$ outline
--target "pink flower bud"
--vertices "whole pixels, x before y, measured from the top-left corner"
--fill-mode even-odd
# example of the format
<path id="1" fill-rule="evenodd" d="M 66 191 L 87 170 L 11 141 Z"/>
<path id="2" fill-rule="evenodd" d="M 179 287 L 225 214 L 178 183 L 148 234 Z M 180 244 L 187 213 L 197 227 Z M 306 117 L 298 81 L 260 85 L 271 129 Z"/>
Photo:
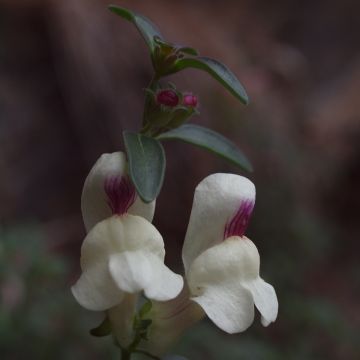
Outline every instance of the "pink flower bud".
<path id="1" fill-rule="evenodd" d="M 184 94 L 183 99 L 183 105 L 191 107 L 196 107 L 198 103 L 198 100 L 196 96 L 192 94 Z"/>
<path id="2" fill-rule="evenodd" d="M 157 103 L 163 105 L 170 106 L 168 107 L 173 107 L 177 106 L 179 102 L 179 98 L 177 94 L 174 90 L 170 89 L 164 89 L 166 90 L 161 90 L 157 93 L 156 98 Z"/>

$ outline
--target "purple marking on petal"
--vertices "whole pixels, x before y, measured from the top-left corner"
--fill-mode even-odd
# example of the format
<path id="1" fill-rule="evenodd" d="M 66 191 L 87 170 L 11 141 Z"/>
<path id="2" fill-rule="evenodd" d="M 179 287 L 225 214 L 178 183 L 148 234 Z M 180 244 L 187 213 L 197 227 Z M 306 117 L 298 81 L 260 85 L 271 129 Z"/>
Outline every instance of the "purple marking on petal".
<path id="1" fill-rule="evenodd" d="M 136 198 L 136 193 L 134 185 L 131 182 L 128 176 L 110 176 L 105 179 L 104 186 L 104 190 L 108 198 L 108 204 L 111 209 L 113 214 L 122 215 L 126 213 L 130 207 L 134 202 Z"/>
<path id="2" fill-rule="evenodd" d="M 246 230 L 250 220 L 254 206 L 255 204 L 253 200 L 247 199 L 242 202 L 239 208 L 236 213 L 233 217 L 225 226 L 224 235 L 224 240 L 232 236 L 238 236 L 242 237 Z"/>

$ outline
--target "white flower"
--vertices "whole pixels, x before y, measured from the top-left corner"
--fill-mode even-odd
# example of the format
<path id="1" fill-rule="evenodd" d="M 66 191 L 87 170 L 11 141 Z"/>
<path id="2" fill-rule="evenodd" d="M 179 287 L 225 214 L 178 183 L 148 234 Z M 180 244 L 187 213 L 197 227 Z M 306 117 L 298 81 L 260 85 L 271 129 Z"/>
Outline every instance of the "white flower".
<path id="1" fill-rule="evenodd" d="M 278 303 L 274 288 L 259 277 L 260 260 L 258 250 L 251 240 L 244 236 L 255 202 L 255 187 L 251 181 L 241 176 L 230 174 L 215 174 L 206 178 L 197 186 L 194 197 L 193 205 L 183 249 L 183 260 L 185 269 L 186 283 L 182 292 L 174 299 L 164 303 L 155 301 L 150 316 L 153 321 L 149 335 L 149 342 L 143 345 L 152 353 L 161 355 L 178 339 L 183 332 L 201 319 L 206 314 L 220 328 L 229 333 L 235 333 L 244 331 L 250 326 L 254 318 L 254 304 L 262 314 L 262 323 L 265 327 L 276 319 L 278 310 Z"/>
<path id="2" fill-rule="evenodd" d="M 82 274 L 72 289 L 73 294 L 78 302 L 84 307 L 90 310 L 101 311 L 107 310 L 111 321 L 117 324 L 125 323 L 129 331 L 138 293 L 144 291 L 145 295 L 150 299 L 161 301 L 169 300 L 177 296 L 183 286 L 183 280 L 181 276 L 174 273 L 164 265 L 165 250 L 162 236 L 150 222 L 153 216 L 155 203 L 145 204 L 138 198 L 135 189 L 126 173 L 126 161 L 123 153 L 103 154 L 90 172 L 85 182 L 82 197 L 82 210 L 84 220 L 88 233 L 82 245 L 80 259 Z M 123 329 L 119 329 L 119 337 L 123 336 Z"/>
<path id="3" fill-rule="evenodd" d="M 136 194 L 132 185 L 129 181 L 126 170 L 127 164 L 125 154 L 121 152 L 117 152 L 110 154 L 103 154 L 97 161 L 86 178 L 83 189 L 81 199 L 81 208 L 84 222 L 87 233 L 94 225 L 118 212 L 128 213 L 134 215 L 140 216 L 151 222 L 153 218 L 155 209 L 155 201 L 145 204 Z"/>
<path id="4" fill-rule="evenodd" d="M 241 176 L 230 174 L 213 174 L 202 181 L 196 188 L 192 210 L 183 248 L 183 259 L 187 281 L 190 293 L 190 299 L 199 304 L 214 323 L 223 330 L 229 333 L 236 333 L 246 330 L 254 320 L 254 304 L 261 314 L 262 325 L 267 326 L 276 319 L 278 310 L 278 302 L 274 288 L 259 277 L 260 259 L 258 251 L 253 242 L 244 236 L 255 202 L 255 187 L 251 181 Z"/>
<path id="5" fill-rule="evenodd" d="M 153 300 L 153 308 L 147 316 L 153 320 L 148 333 L 150 340 L 142 345 L 155 354 L 161 354 L 179 337 L 184 330 L 206 314 L 217 326 L 229 333 L 242 332 L 250 326 L 254 318 L 254 305 L 261 312 L 263 326 L 267 326 L 277 318 L 278 304 L 274 288 L 259 277 L 260 259 L 256 246 L 244 234 L 255 203 L 255 188 L 251 181 L 241 176 L 229 174 L 214 174 L 204 179 L 196 188 L 192 210 L 183 248 L 183 259 L 185 270 L 186 284 L 184 288 L 182 277 L 174 273 L 164 265 L 165 250 L 162 237 L 150 222 L 153 216 L 155 203 L 145 204 L 138 197 L 126 173 L 126 160 L 122 153 L 104 154 L 94 166 L 85 182 L 82 198 L 82 208 L 85 225 L 89 232 L 84 241 L 81 251 L 81 261 L 82 275 L 72 289 L 74 296 L 81 305 L 90 310 L 101 311 L 106 310 L 118 341 L 125 347 L 132 341 L 132 320 L 138 295 L 142 290 L 148 299 Z"/>

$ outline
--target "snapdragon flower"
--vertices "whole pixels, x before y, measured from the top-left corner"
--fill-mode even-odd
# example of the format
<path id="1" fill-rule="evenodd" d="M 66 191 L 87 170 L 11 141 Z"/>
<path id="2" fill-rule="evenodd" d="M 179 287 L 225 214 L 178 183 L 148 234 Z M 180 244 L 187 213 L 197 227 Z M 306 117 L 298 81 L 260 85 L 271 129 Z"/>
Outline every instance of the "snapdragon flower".
<path id="1" fill-rule="evenodd" d="M 124 153 L 118 152 L 111 154 L 104 154 L 96 163 L 90 172 L 85 182 L 82 197 L 82 211 L 85 225 L 88 233 L 82 245 L 80 262 L 82 271 L 80 278 L 72 288 L 72 292 L 78 303 L 87 309 L 97 311 L 107 311 L 111 322 L 114 326 L 114 331 L 121 345 L 126 346 L 131 340 L 131 326 L 138 294 L 143 291 L 147 298 L 159 301 L 169 300 L 177 296 L 183 286 L 183 280 L 181 276 L 174 273 L 164 264 L 165 249 L 162 237 L 155 227 L 150 223 L 153 217 L 155 203 L 145 204 L 137 195 L 134 187 L 126 173 L 126 161 Z"/>
<path id="2" fill-rule="evenodd" d="M 183 332 L 206 315 L 220 328 L 228 333 L 237 333 L 246 330 L 254 321 L 254 304 L 261 314 L 261 322 L 265 327 L 277 319 L 278 303 L 274 288 L 260 277 L 260 259 L 258 251 L 253 242 L 244 235 L 255 204 L 255 188 L 252 182 L 243 176 L 219 173 L 208 176 L 196 188 L 192 209 L 182 252 L 186 281 L 184 288 L 177 298 L 164 303 L 154 302 L 151 316 L 153 320 L 149 335 L 150 339 L 146 347 L 154 354 L 163 354 Z"/>
<path id="3" fill-rule="evenodd" d="M 237 333 L 245 330 L 252 324 L 254 317 L 254 304 L 261 314 L 261 322 L 265 326 L 276 320 L 278 309 L 278 302 L 274 288 L 260 277 L 260 256 L 254 243 L 244 235 L 250 219 L 255 203 L 255 188 L 252 182 L 244 177 L 231 174 L 213 174 L 203 180 L 198 186 L 195 192 L 194 201 L 183 249 L 183 259 L 186 277 L 190 293 L 190 298 L 201 306 L 211 320 L 220 328 L 229 333 Z"/>
<path id="4" fill-rule="evenodd" d="M 126 156 L 122 151 L 109 154 L 102 154 L 90 171 L 84 183 L 81 199 L 81 208 L 84 224 L 87 232 L 100 221 L 110 217 L 114 214 L 121 213 L 127 213 L 143 217 L 150 222 L 152 222 L 155 209 L 155 200 L 147 204 L 142 201 L 137 195 L 134 188 L 127 175 L 127 167 Z"/>

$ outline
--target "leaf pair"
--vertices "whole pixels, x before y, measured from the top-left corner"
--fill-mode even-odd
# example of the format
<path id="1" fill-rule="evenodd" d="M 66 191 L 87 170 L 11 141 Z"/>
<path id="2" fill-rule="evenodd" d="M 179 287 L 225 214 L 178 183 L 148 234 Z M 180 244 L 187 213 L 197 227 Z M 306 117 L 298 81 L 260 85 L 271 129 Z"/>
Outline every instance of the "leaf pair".
<path id="1" fill-rule="evenodd" d="M 180 140 L 201 147 L 222 157 L 243 169 L 251 171 L 251 164 L 240 150 L 231 142 L 221 135 L 209 129 L 194 125 L 184 125 L 161 134 L 155 138 L 138 133 L 124 131 L 124 141 L 128 157 L 130 175 L 140 197 L 146 202 L 150 202 L 157 197 L 161 189 L 164 178 L 166 163 L 165 153 L 162 145 L 159 140 Z M 157 27 L 147 18 L 131 11 L 111 4 L 108 8 L 116 14 L 133 23 L 141 34 L 149 48 L 153 61 L 156 61 L 156 54 L 161 48 L 164 56 L 161 60 L 169 67 L 164 70 L 164 74 L 169 74 L 189 68 L 199 69 L 208 73 L 244 104 L 248 104 L 248 98 L 244 88 L 236 77 L 224 64 L 211 58 L 198 56 L 197 50 L 189 47 L 178 46 L 165 41 Z"/>
<path id="2" fill-rule="evenodd" d="M 171 74 L 188 68 L 195 68 L 206 72 L 221 84 L 233 95 L 243 103 L 248 105 L 249 99 L 243 86 L 229 68 L 217 60 L 206 57 L 197 56 L 197 52 L 195 49 L 188 47 L 176 47 L 174 48 L 189 56 L 177 59 L 174 63 Z M 111 11 L 134 24 L 144 39 L 148 46 L 151 54 L 153 54 L 157 45 L 163 41 L 163 38 L 160 32 L 157 28 L 150 20 L 143 16 L 126 9 L 114 5 L 110 5 L 109 8 Z"/>
<path id="3" fill-rule="evenodd" d="M 128 155 L 129 167 L 129 172 L 138 193 L 144 202 L 150 202 L 157 197 L 161 189 L 164 178 L 166 163 L 165 153 L 162 145 L 159 140 L 178 140 L 192 144 L 201 147 L 226 159 L 235 165 L 248 171 L 252 171 L 251 165 L 243 153 L 230 141 L 223 136 L 209 129 L 195 125 L 188 124 L 162 134 L 156 138 L 152 138 L 141 134 L 125 131 L 124 136 L 125 147 Z"/>

